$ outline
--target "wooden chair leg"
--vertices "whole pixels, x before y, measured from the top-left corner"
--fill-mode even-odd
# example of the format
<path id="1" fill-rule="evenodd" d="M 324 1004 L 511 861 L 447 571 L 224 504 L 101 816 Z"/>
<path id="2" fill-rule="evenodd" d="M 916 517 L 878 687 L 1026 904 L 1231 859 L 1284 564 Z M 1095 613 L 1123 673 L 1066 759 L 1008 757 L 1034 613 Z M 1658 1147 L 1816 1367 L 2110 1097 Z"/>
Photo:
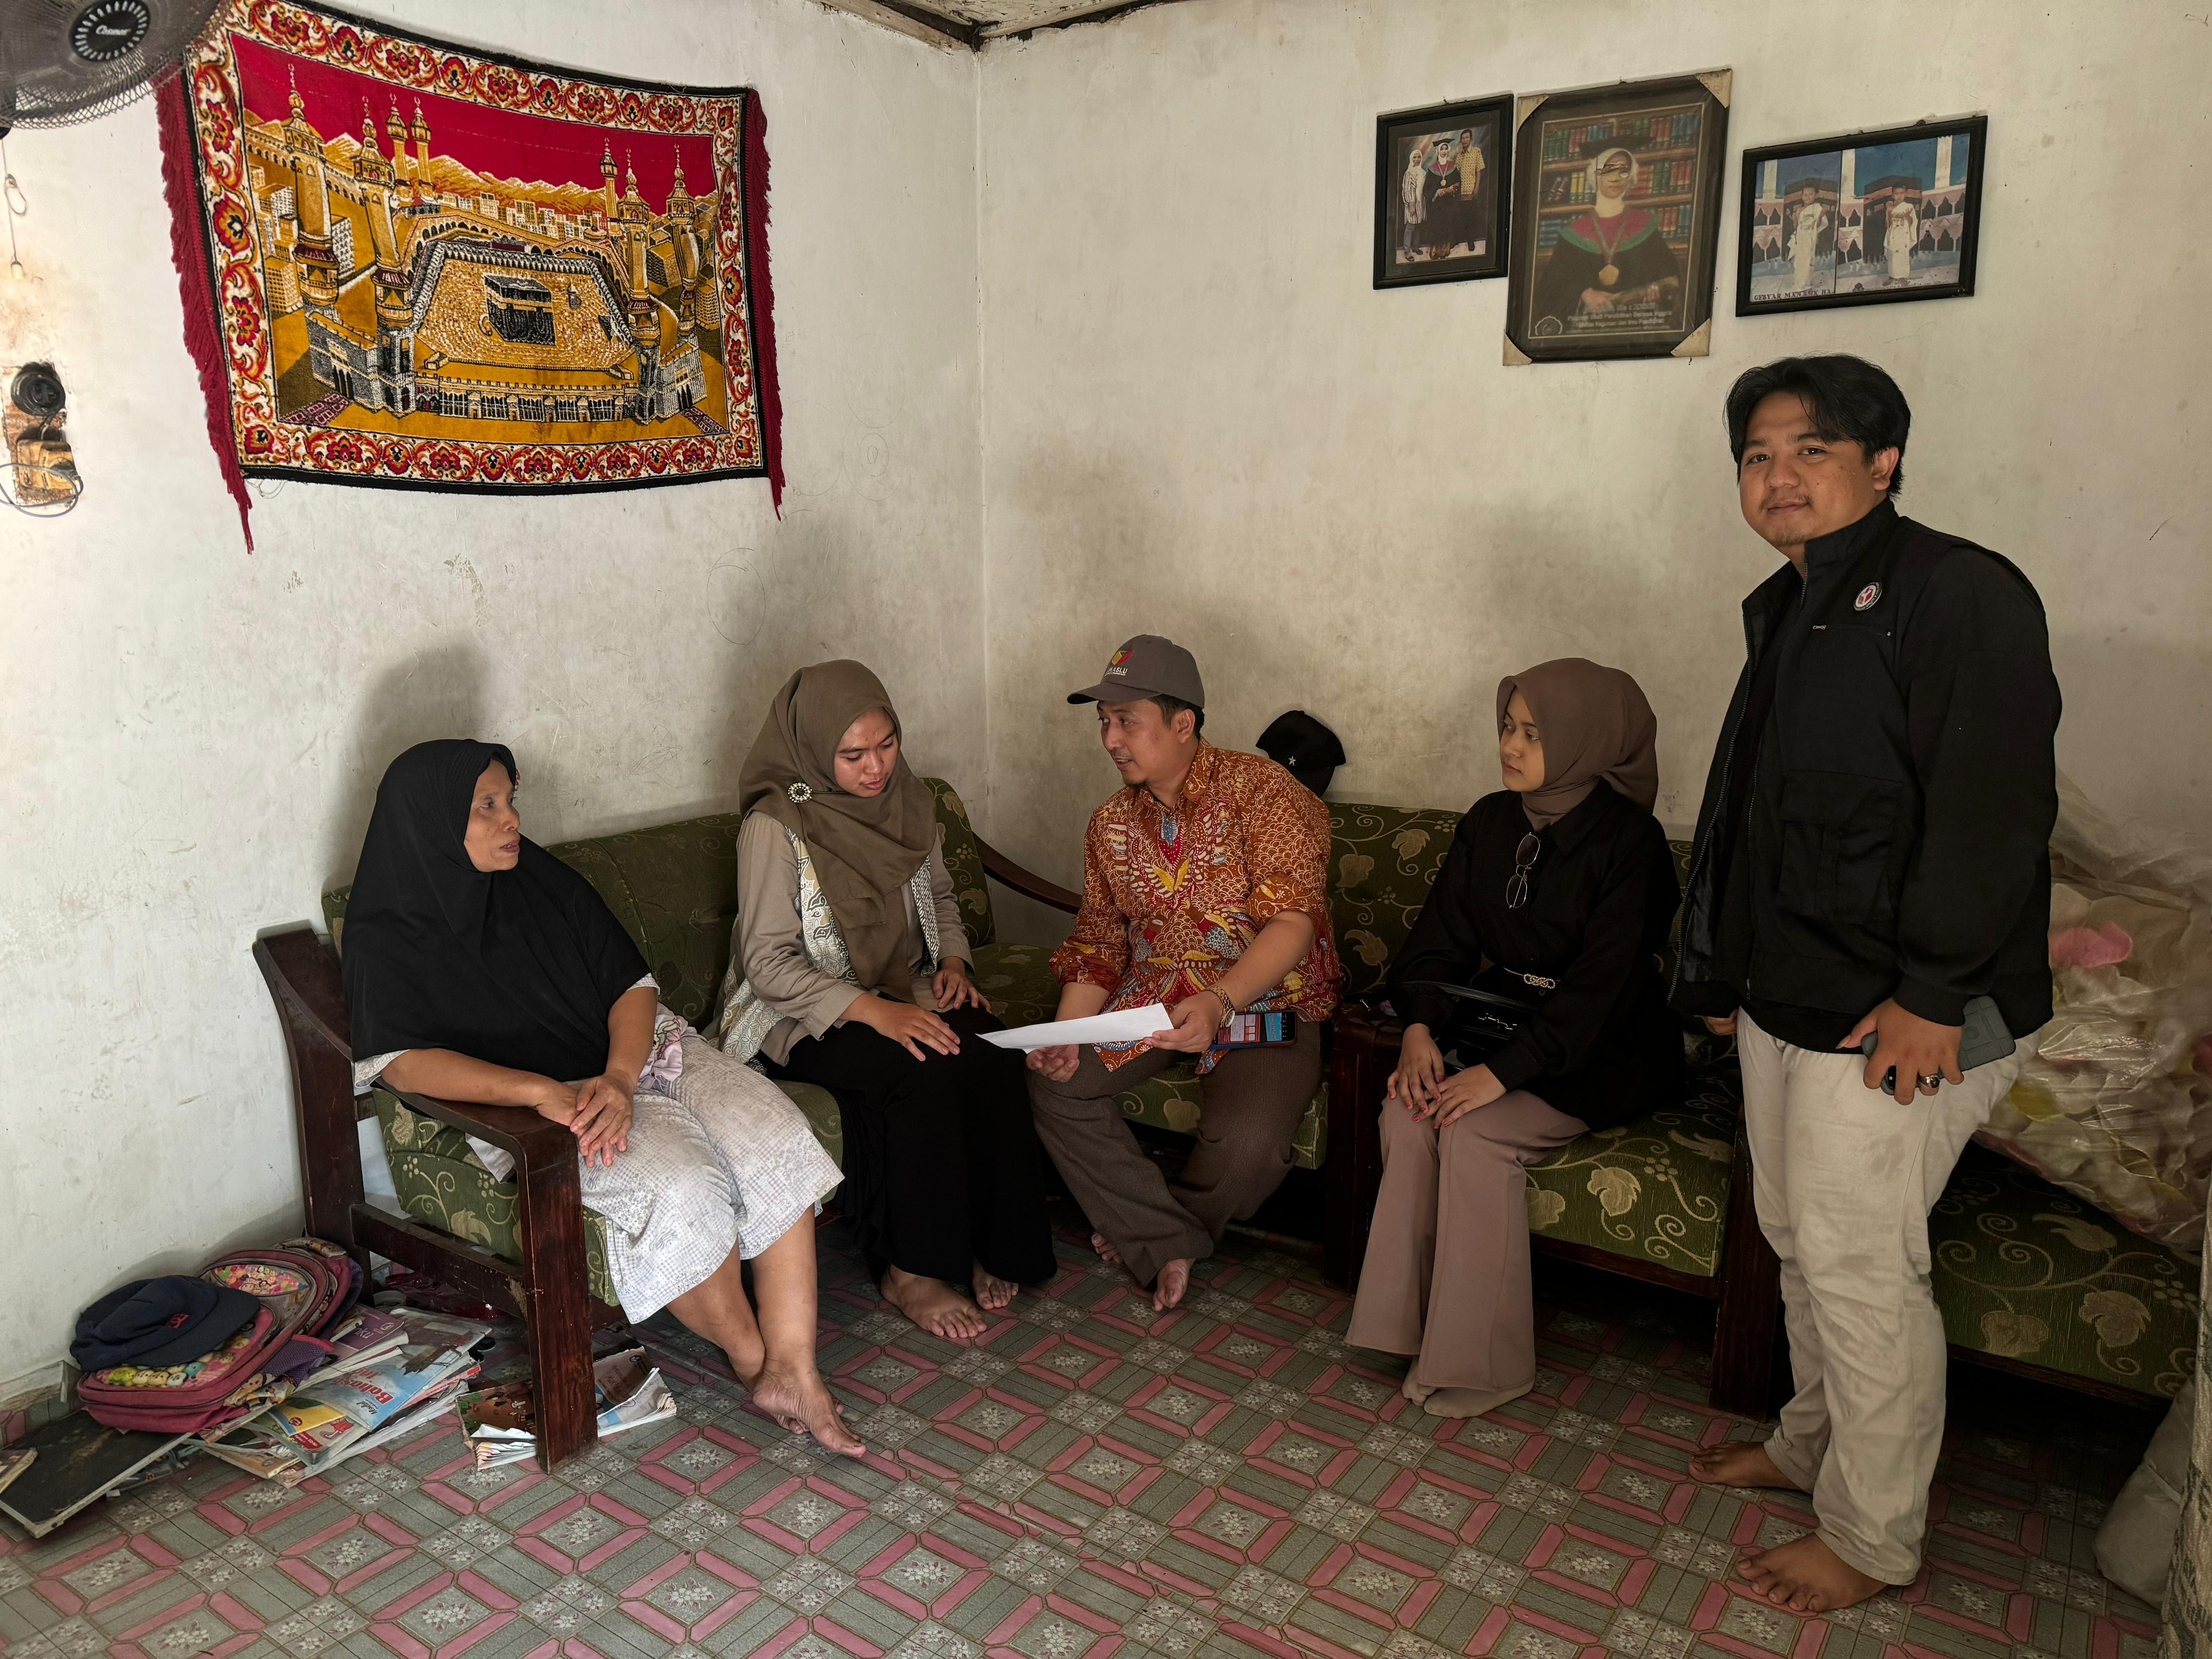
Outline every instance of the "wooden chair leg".
<path id="1" fill-rule="evenodd" d="M 1753 1169 L 1747 1142 L 1739 1127 L 1735 1146 L 1719 1267 L 1720 1294 L 1717 1315 L 1710 1400 L 1717 1407 L 1751 1418 L 1765 1418 L 1775 1407 L 1776 1358 L 1782 1323 L 1778 1260 L 1757 1222 L 1753 1190 Z"/>
<path id="2" fill-rule="evenodd" d="M 1396 1062 L 1399 1042 L 1398 1025 L 1373 1020 L 1361 1010 L 1347 1009 L 1339 1016 L 1334 1033 L 1334 1044 L 1329 1081 L 1329 1146 L 1323 1257 L 1324 1273 L 1333 1283 L 1355 1290 L 1364 1260 L 1382 1170 L 1378 1121 L 1384 1080 Z"/>
<path id="3" fill-rule="evenodd" d="M 540 1465 L 548 1472 L 596 1442 L 596 1410 L 592 1363 L 592 1325 L 579 1162 L 571 1145 L 564 1156 L 521 1159 L 515 1173 L 525 1291 L 535 1383 Z"/>

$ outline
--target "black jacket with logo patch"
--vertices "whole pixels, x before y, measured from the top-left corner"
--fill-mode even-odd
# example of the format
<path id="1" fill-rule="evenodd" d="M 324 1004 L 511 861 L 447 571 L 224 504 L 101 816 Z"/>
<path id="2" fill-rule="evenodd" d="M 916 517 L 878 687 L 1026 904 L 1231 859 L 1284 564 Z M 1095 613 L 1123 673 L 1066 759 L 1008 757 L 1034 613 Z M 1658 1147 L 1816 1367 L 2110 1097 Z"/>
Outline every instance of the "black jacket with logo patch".
<path id="1" fill-rule="evenodd" d="M 1971 997 L 1992 994 L 2015 1036 L 2039 1028 L 2052 1012 L 2046 944 L 2051 882 L 2048 842 L 2057 811 L 2053 741 L 2061 706 L 2041 602 L 2025 574 L 2000 556 L 1901 517 L 1887 501 L 1853 526 L 1808 544 L 1804 578 L 1786 564 L 1743 603 L 1747 654 L 1708 776 L 1685 900 L 1673 1001 L 1685 1013 L 1718 1015 L 1776 1004 L 1806 1017 L 1834 1016 L 1834 1039 L 1886 998 L 1929 1020 L 1957 1025 Z M 1760 657 L 1777 651 L 1771 704 L 1753 755 L 1738 752 Z M 1732 768 L 1753 766 L 1740 822 L 1727 823 Z"/>

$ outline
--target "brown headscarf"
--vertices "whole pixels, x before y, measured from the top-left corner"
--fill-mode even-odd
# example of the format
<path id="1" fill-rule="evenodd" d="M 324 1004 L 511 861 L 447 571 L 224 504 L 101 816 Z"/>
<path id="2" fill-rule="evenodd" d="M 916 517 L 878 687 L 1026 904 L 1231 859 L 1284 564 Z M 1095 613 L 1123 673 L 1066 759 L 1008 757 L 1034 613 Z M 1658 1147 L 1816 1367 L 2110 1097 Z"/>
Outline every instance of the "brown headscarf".
<path id="1" fill-rule="evenodd" d="M 909 1001 L 912 994 L 903 887 L 937 844 L 938 827 L 929 790 L 908 768 L 902 747 L 890 782 L 881 794 L 867 799 L 842 792 L 835 781 L 834 757 L 840 740 L 855 719 L 873 709 L 883 709 L 902 736 L 895 708 L 877 676 L 856 661 L 837 660 L 803 668 L 790 677 L 774 700 L 740 775 L 740 811 L 763 812 L 800 836 L 847 945 L 856 981 L 864 988 Z"/>
<path id="2" fill-rule="evenodd" d="M 1658 778 L 1655 753 L 1656 719 L 1635 679 L 1626 672 L 1575 657 L 1548 661 L 1501 680 L 1497 693 L 1498 718 L 1502 726 L 1509 702 L 1517 690 L 1531 710 L 1541 742 L 1546 769 L 1545 784 L 1521 797 L 1531 827 L 1540 831 L 1582 804 L 1601 780 L 1647 811 L 1655 805 Z"/>

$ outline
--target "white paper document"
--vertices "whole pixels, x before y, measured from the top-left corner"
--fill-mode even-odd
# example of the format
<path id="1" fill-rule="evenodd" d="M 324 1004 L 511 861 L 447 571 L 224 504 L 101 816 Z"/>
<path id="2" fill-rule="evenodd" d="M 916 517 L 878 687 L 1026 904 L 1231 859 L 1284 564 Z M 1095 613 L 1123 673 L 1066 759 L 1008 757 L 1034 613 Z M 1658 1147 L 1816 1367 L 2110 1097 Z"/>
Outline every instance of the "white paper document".
<path id="1" fill-rule="evenodd" d="M 999 1047 L 1028 1051 L 1069 1044 L 1133 1042 L 1172 1028 L 1172 1020 L 1162 1005 L 1155 1004 L 1143 1007 L 1109 1012 L 1077 1019 L 1033 1024 L 1006 1030 L 981 1033 L 983 1040 Z"/>

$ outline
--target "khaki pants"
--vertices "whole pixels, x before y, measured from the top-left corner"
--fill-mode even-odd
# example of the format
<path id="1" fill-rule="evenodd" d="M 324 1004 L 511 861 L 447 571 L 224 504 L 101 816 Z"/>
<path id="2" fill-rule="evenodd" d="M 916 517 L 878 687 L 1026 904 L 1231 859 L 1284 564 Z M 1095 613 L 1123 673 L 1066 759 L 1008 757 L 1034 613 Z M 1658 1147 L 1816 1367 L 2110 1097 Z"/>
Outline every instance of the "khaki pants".
<path id="1" fill-rule="evenodd" d="M 1586 1132 L 1585 1125 L 1524 1090 L 1511 1091 L 1440 1131 L 1392 1099 L 1382 1104 L 1381 1136 L 1384 1168 L 1346 1340 L 1358 1347 L 1417 1356 L 1408 1376 L 1420 1386 L 1494 1391 L 1531 1384 L 1536 1370 L 1525 1169 L 1548 1152 Z"/>
<path id="2" fill-rule="evenodd" d="M 1782 1473 L 1812 1493 L 1820 1536 L 1843 1561 L 1873 1577 L 1902 1586 L 1918 1574 L 1929 1493 L 1945 1418 L 1947 1349 L 1942 1322 L 1931 1294 L 1926 1220 L 1965 1146 L 2015 1079 L 2031 1044 L 1905 1105 L 1864 1085 L 1863 1056 L 1809 1050 L 1774 1039 L 1743 1013 L 1737 1030 L 1757 1215 L 1778 1255 L 1796 1391 L 1766 1448 Z"/>
<path id="3" fill-rule="evenodd" d="M 1292 1046 L 1229 1049 L 1200 1080 L 1202 1103 L 1196 1142 L 1179 1182 L 1171 1188 L 1122 1119 L 1114 1097 L 1190 1056 L 1152 1049 L 1109 1072 L 1093 1046 L 1084 1045 L 1078 1070 L 1066 1082 L 1054 1083 L 1032 1070 L 1027 1075 L 1037 1134 L 1094 1228 L 1112 1243 L 1139 1283 L 1150 1284 L 1167 1261 L 1206 1257 L 1231 1221 L 1247 1219 L 1279 1187 L 1292 1164 L 1292 1139 L 1319 1083 L 1322 1059 L 1321 1028 L 1300 1018 Z"/>

